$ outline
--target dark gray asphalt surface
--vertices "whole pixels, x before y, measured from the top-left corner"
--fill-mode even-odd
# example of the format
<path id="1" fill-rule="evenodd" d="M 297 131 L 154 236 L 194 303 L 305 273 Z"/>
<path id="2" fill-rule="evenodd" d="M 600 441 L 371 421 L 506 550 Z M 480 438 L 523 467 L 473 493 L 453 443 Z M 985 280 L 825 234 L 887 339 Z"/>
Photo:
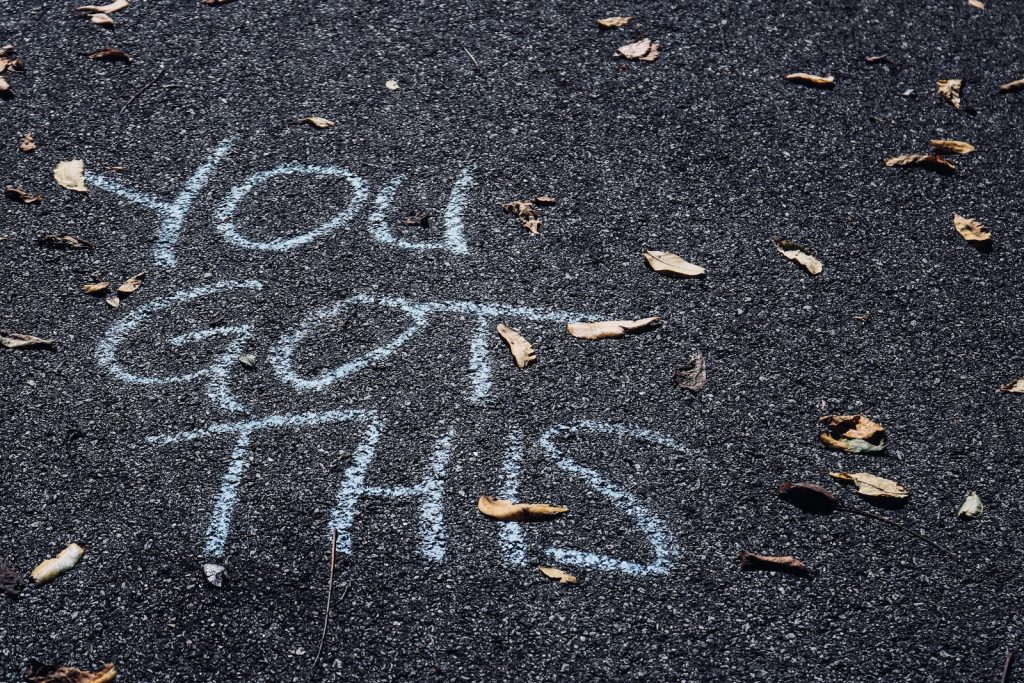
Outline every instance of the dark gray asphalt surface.
<path id="1" fill-rule="evenodd" d="M 252 324 L 256 370 L 231 369 L 230 387 L 254 417 L 314 410 L 377 409 L 386 425 L 368 478 L 381 487 L 420 480 L 436 438 L 456 430 L 442 497 L 447 554 L 440 564 L 420 558 L 417 505 L 365 499 L 353 530 L 354 553 L 338 557 L 334 610 L 316 680 L 583 680 L 998 681 L 1005 653 L 1021 639 L 1021 399 L 994 390 L 1024 373 L 1018 330 L 1024 316 L 1021 95 L 1000 95 L 996 85 L 1024 76 L 1024 5 L 996 0 L 981 12 L 958 0 L 653 2 L 614 5 L 508 2 L 256 2 L 207 7 L 196 0 L 140 0 L 118 15 L 113 33 L 72 15 L 72 1 L 0 0 L 0 43 L 15 43 L 28 71 L 8 75 L 16 97 L 0 101 L 0 181 L 46 194 L 38 207 L 0 201 L 0 326 L 57 340 L 57 351 L 0 351 L 0 555 L 24 573 L 74 540 L 87 549 L 81 565 L 53 583 L 0 603 L 0 680 L 19 680 L 28 657 L 92 667 L 116 661 L 122 681 L 303 681 L 309 676 L 324 613 L 329 512 L 359 436 L 351 426 L 257 433 L 224 554 L 231 582 L 218 592 L 203 581 L 204 535 L 232 447 L 228 436 L 159 447 L 145 438 L 240 419 L 210 402 L 199 383 L 142 386 L 121 382 L 97 363 L 96 348 L 113 325 L 148 303 L 213 281 L 257 279 L 263 291 L 209 297 L 150 319 L 124 355 L 146 372 L 169 374 L 207 365 L 224 340 L 172 350 L 167 338 L 218 324 Z M 310 311 L 358 292 L 428 301 L 456 299 L 666 320 L 657 332 L 599 343 L 571 339 L 556 324 L 507 319 L 538 347 L 538 363 L 518 371 L 494 334 L 491 395 L 480 405 L 466 400 L 471 318 L 450 316 L 386 361 L 322 392 L 299 392 L 282 383 L 266 362 L 270 349 Z M 290 252 L 257 252 L 227 244 L 216 231 L 215 207 L 249 174 L 289 162 L 343 166 L 367 181 L 371 197 L 393 176 L 407 175 L 386 220 L 415 239 L 433 235 L 400 224 L 409 212 L 442 213 L 459 169 L 473 167 L 464 224 L 470 254 L 416 253 L 375 242 L 367 231 L 369 204 L 337 232 Z M 625 423 L 669 434 L 695 452 L 689 456 L 628 438 L 588 436 L 565 441 L 568 454 L 633 496 L 666 524 L 679 552 L 667 575 L 642 577 L 560 564 L 581 577 L 576 588 L 550 583 L 532 568 L 552 543 L 649 563 L 653 550 L 628 516 L 544 458 L 535 441 L 547 428 L 584 419 Z M 912 490 L 903 510 L 879 512 L 950 548 L 951 557 L 877 522 L 849 515 L 807 517 L 775 498 L 779 482 L 826 481 L 832 469 L 866 470 L 895 479 Z M 80 157 L 87 168 L 164 199 L 172 197 L 221 140 L 239 137 L 189 211 L 173 268 L 155 263 L 156 214 L 95 187 L 87 196 L 62 190 L 50 177 L 57 161 Z M 344 180 L 293 177 L 274 179 L 235 216 L 245 234 L 261 238 L 299 234 L 343 209 L 351 195 Z M 568 504 L 567 517 L 527 528 L 528 566 L 505 565 L 496 523 L 476 513 L 475 496 L 500 490 L 506 436 L 518 429 L 526 436 L 520 497 Z M 371 309 L 305 343 L 296 363 L 310 376 L 397 335 L 405 322 Z M 867 412 L 890 430 L 889 455 L 853 456 L 826 451 L 815 442 L 819 414 Z M 925 150 L 935 136 L 969 140 L 978 146 L 953 177 L 881 167 L 886 156 Z M 736 556 L 743 549 L 798 556 L 813 569 L 814 579 L 739 571 Z M 78 291 L 93 273 L 117 281 L 144 269 L 144 287 L 116 311 Z M 673 250 L 709 270 L 704 280 L 669 280 L 646 270 L 643 249 Z M 495 203 L 553 194 L 539 237 L 532 237 Z M 672 387 L 672 371 L 699 349 L 708 357 L 708 387 L 694 398 Z M 815 279 L 774 253 L 771 236 L 802 242 L 826 263 Z M 994 250 L 973 250 L 951 229 L 952 212 L 976 217 L 994 230 Z M 612 59 L 614 48 L 643 36 L 660 41 L 663 55 L 650 65 Z M 36 246 L 37 234 L 75 234 L 96 244 L 92 252 L 60 252 Z M 784 82 L 782 74 L 798 70 L 837 75 L 836 89 L 825 92 Z M 938 78 L 965 78 L 963 112 L 937 99 Z M 972 488 L 988 505 L 982 520 L 959 522 L 953 512 Z M 137 56 L 131 65 L 88 61 L 81 55 L 109 45 Z M 598 31 L 595 17 L 637 14 L 625 30 Z M 334 130 L 288 125 L 309 114 L 337 120 Z M 126 101 L 164 65 L 166 76 L 119 115 Z M 41 146 L 34 155 L 16 151 L 27 130 Z M 864 55 L 888 52 L 892 64 L 865 64 Z"/>

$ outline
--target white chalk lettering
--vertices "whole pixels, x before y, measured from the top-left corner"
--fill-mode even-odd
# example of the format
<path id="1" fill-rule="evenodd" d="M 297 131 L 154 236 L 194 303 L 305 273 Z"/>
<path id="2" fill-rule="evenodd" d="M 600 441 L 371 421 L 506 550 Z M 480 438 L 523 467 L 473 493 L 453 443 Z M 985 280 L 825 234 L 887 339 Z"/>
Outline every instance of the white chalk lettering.
<path id="1" fill-rule="evenodd" d="M 373 238 L 382 243 L 414 250 L 443 249 L 460 255 L 470 253 L 465 240 L 462 219 L 469 189 L 473 183 L 469 169 L 463 169 L 457 179 L 451 192 L 444 216 L 444 235 L 438 242 L 411 242 L 396 237 L 388 226 L 387 215 L 398 187 L 405 180 L 405 176 L 398 176 L 382 187 L 375 198 L 372 212 L 369 217 L 369 229 Z"/>

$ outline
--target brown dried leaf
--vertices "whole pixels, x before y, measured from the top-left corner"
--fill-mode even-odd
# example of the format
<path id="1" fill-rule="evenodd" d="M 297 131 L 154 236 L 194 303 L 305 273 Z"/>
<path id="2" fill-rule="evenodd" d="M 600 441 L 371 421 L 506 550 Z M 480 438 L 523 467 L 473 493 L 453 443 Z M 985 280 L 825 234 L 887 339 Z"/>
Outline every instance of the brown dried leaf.
<path id="1" fill-rule="evenodd" d="M 82 160 L 78 159 L 73 160 L 63 161 L 58 163 L 53 172 L 53 176 L 57 183 L 66 189 L 78 192 L 89 192 L 85 184 L 84 173 L 84 164 Z"/>
<path id="2" fill-rule="evenodd" d="M 0 561 L 0 592 L 12 598 L 18 598 L 26 586 L 26 582 L 21 575 L 14 571 L 12 567 L 4 561 Z"/>
<path id="3" fill-rule="evenodd" d="M 975 219 L 961 216 L 961 215 L 954 213 L 953 218 L 953 225 L 957 232 L 966 240 L 972 242 L 986 242 L 991 240 L 991 231 Z"/>
<path id="4" fill-rule="evenodd" d="M 985 3 L 980 0 L 968 0 L 968 5 L 977 9 L 984 10 L 986 9 Z"/>
<path id="5" fill-rule="evenodd" d="M 35 660 L 30 660 L 25 673 L 27 683 L 109 683 L 115 679 L 117 671 L 113 663 L 108 663 L 100 670 L 93 672 L 86 671 L 73 667 L 50 664 L 44 664 Z"/>
<path id="6" fill-rule="evenodd" d="M 937 81 L 937 91 L 939 95 L 953 106 L 958 111 L 961 107 L 961 97 L 962 79 L 946 79 Z"/>
<path id="7" fill-rule="evenodd" d="M 782 498 L 804 511 L 817 514 L 829 514 L 835 510 L 839 504 L 838 498 L 824 487 L 811 483 L 801 482 L 799 483 L 783 483 L 779 488 L 779 493 Z"/>
<path id="8" fill-rule="evenodd" d="M 620 47 L 616 51 L 615 56 L 621 57 L 627 59 L 632 59 L 649 62 L 656 60 L 659 55 L 660 45 L 648 38 L 644 38 Z"/>
<path id="9" fill-rule="evenodd" d="M 706 369 L 704 357 L 702 353 L 698 352 L 691 357 L 687 366 L 675 369 L 674 380 L 676 386 L 690 391 L 696 393 L 702 389 L 706 382 Z"/>
<path id="10" fill-rule="evenodd" d="M 37 239 L 37 243 L 41 246 L 62 249 L 94 249 L 92 244 L 83 239 L 69 235 L 64 235 L 44 234 Z"/>
<path id="11" fill-rule="evenodd" d="M 115 25 L 115 24 L 112 18 L 106 14 L 97 13 L 90 15 L 89 19 L 91 23 L 105 28 L 112 29 Z"/>
<path id="12" fill-rule="evenodd" d="M 44 339 L 30 335 L 22 334 L 0 328 L 0 346 L 10 349 L 28 349 L 44 347 L 45 348 L 54 348 L 55 344 L 53 340 Z"/>
<path id="13" fill-rule="evenodd" d="M 560 584 L 577 584 L 577 577 L 556 568 L 542 566 L 538 566 L 539 571 L 549 578 L 558 580 Z"/>
<path id="14" fill-rule="evenodd" d="M 123 282 L 116 290 L 118 294 L 125 295 L 130 295 L 139 289 L 142 285 L 146 275 L 145 270 L 131 277 Z"/>
<path id="15" fill-rule="evenodd" d="M 33 133 L 25 133 L 19 146 L 19 151 L 26 153 L 32 153 L 37 149 L 37 145 L 32 134 Z"/>
<path id="16" fill-rule="evenodd" d="M 76 543 L 71 543 L 56 556 L 43 561 L 32 570 L 31 577 L 34 583 L 42 584 L 52 581 L 75 567 L 84 555 L 84 549 Z"/>
<path id="17" fill-rule="evenodd" d="M 509 346 L 515 360 L 516 364 L 519 368 L 524 368 L 531 363 L 536 360 L 535 352 L 531 344 L 516 331 L 503 324 L 498 324 L 496 329 Z"/>
<path id="18" fill-rule="evenodd" d="M 1006 93 L 1010 93 L 1018 91 L 1024 88 L 1024 79 L 1020 79 L 1005 83 L 999 86 L 999 91 Z"/>
<path id="19" fill-rule="evenodd" d="M 804 564 L 792 556 L 770 556 L 746 551 L 742 551 L 739 556 L 740 568 L 747 570 L 760 570 L 777 571 L 802 575 L 808 574 L 809 570 Z"/>
<path id="20" fill-rule="evenodd" d="M 514 201 L 505 203 L 498 204 L 505 212 L 513 214 L 517 216 L 522 226 L 527 229 L 533 234 L 539 234 L 540 220 L 533 203 L 526 201 Z"/>
<path id="21" fill-rule="evenodd" d="M 478 498 L 478 508 L 481 513 L 491 518 L 503 521 L 517 521 L 551 517 L 567 512 L 569 508 L 542 503 L 515 503 L 511 501 L 484 495 Z"/>
<path id="22" fill-rule="evenodd" d="M 968 154 L 976 151 L 976 147 L 967 142 L 949 139 L 932 139 L 930 144 L 936 153 L 947 154 Z"/>
<path id="23" fill-rule="evenodd" d="M 4 77 L 0 76 L 0 94 L 5 94 L 11 92 L 10 84 Z"/>
<path id="24" fill-rule="evenodd" d="M 858 487 L 857 493 L 866 497 L 900 500 L 908 498 L 908 490 L 894 481 L 864 472 L 851 473 L 847 472 L 829 472 L 831 477 L 844 483 L 853 483 Z"/>
<path id="25" fill-rule="evenodd" d="M 673 253 L 664 251 L 651 250 L 645 251 L 643 255 L 649 267 L 656 272 L 666 275 L 678 277 L 699 277 L 705 274 L 704 268 L 688 262 Z"/>
<path id="26" fill-rule="evenodd" d="M 624 27 L 632 21 L 635 17 L 631 16 L 614 16 L 596 20 L 598 26 L 603 29 L 607 29 Z"/>
<path id="27" fill-rule="evenodd" d="M 884 427 L 863 415 L 831 415 L 821 417 L 819 421 L 824 424 L 826 431 L 819 434 L 819 440 L 827 446 L 834 449 L 852 453 L 867 453 L 884 451 L 886 447 L 887 437 Z"/>
<path id="28" fill-rule="evenodd" d="M 909 154 L 889 158 L 884 161 L 886 167 L 916 166 L 947 175 L 955 173 L 956 167 L 949 161 L 936 154 Z"/>
<path id="29" fill-rule="evenodd" d="M 129 4 L 128 0 L 115 0 L 107 5 L 85 5 L 77 7 L 76 10 L 84 12 L 108 14 L 116 12 L 127 8 Z"/>
<path id="30" fill-rule="evenodd" d="M 822 88 L 833 88 L 835 81 L 834 75 L 822 76 L 801 72 L 796 72 L 784 75 L 784 78 L 789 81 Z"/>
<path id="31" fill-rule="evenodd" d="M 133 57 L 128 53 L 119 49 L 107 47 L 86 55 L 88 59 L 104 61 L 119 61 L 125 63 L 132 63 Z"/>
<path id="32" fill-rule="evenodd" d="M 319 129 L 332 128 L 337 125 L 334 121 L 324 118 L 316 116 L 310 116 L 299 120 L 298 124 L 307 124 Z"/>
<path id="33" fill-rule="evenodd" d="M 553 197 L 545 195 L 535 197 L 534 203 L 540 206 L 548 206 L 555 205 L 558 201 Z"/>
<path id="34" fill-rule="evenodd" d="M 814 276 L 819 275 L 822 271 L 823 265 L 819 260 L 809 253 L 801 246 L 788 240 L 777 238 L 773 240 L 778 252 L 788 259 L 800 265 L 809 273 Z"/>
<path id="35" fill-rule="evenodd" d="M 104 293 L 110 286 L 109 280 L 96 283 L 86 283 L 81 286 L 82 291 L 91 295 Z"/>
<path id="36" fill-rule="evenodd" d="M 1009 393 L 1024 394 L 1024 378 L 1020 378 L 999 387 L 998 391 L 1005 393 Z"/>
<path id="37" fill-rule="evenodd" d="M 108 306 L 116 309 L 120 307 L 121 302 L 120 298 L 116 292 L 113 292 L 108 295 L 105 300 Z"/>
<path id="38" fill-rule="evenodd" d="M 40 194 L 33 194 L 26 191 L 24 189 L 12 186 L 7 186 L 4 190 L 5 196 L 9 199 L 30 205 L 42 202 L 43 196 Z"/>
<path id="39" fill-rule="evenodd" d="M 865 57 L 865 61 L 869 64 L 875 64 L 884 62 L 888 61 L 888 54 L 880 54 L 878 55 L 869 55 Z"/>
<path id="40" fill-rule="evenodd" d="M 653 316 L 646 318 L 632 321 L 628 320 L 615 320 L 586 323 L 571 323 L 567 325 L 567 331 L 572 336 L 583 339 L 596 340 L 623 336 L 628 332 L 634 332 L 643 330 L 660 321 L 660 317 Z"/>

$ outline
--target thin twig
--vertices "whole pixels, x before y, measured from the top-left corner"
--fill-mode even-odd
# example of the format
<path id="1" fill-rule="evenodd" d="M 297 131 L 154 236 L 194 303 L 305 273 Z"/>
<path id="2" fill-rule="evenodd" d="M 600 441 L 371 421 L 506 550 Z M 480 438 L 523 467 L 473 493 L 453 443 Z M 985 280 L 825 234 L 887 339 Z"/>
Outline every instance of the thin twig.
<path id="1" fill-rule="evenodd" d="M 480 71 L 480 66 L 477 60 L 463 44 L 463 49 L 470 58 L 474 65 L 477 71 Z"/>
<path id="2" fill-rule="evenodd" d="M 879 515 L 868 511 L 845 507 L 842 508 L 852 513 L 880 521 L 910 534 L 941 551 L 950 555 L 954 555 L 953 552 L 910 528 Z"/>
<path id="3" fill-rule="evenodd" d="M 1003 669 L 1002 680 L 1001 678 L 1002 683 L 1009 683 L 1016 654 L 1015 650 L 1011 649 L 1007 651 Z"/>
<path id="4" fill-rule="evenodd" d="M 161 68 L 155 78 L 144 86 L 134 94 L 130 98 L 120 110 L 119 113 L 124 113 L 129 106 L 142 94 L 147 90 L 158 82 L 163 76 L 166 70 L 166 66 L 161 64 Z"/>
<path id="5" fill-rule="evenodd" d="M 338 534 L 338 530 L 335 528 L 332 534 L 328 588 L 327 603 L 322 633 L 317 652 L 313 662 L 312 669 L 315 670 L 321 656 L 327 633 L 330 616 L 332 596 Z"/>

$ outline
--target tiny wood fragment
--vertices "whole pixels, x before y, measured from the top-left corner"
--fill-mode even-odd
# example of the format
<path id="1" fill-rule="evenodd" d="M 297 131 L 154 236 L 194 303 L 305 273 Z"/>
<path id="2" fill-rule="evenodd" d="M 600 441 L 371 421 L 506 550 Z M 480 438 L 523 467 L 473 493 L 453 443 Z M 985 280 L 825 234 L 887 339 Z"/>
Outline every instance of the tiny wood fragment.
<path id="1" fill-rule="evenodd" d="M 624 336 L 628 332 L 636 332 L 648 329 L 661 319 L 656 316 L 633 321 L 627 320 L 616 320 L 586 323 L 571 323 L 567 325 L 567 332 L 572 336 L 583 339 L 597 340 Z"/>
<path id="2" fill-rule="evenodd" d="M 884 161 L 886 167 L 897 167 L 912 166 L 919 167 L 946 175 L 950 175 L 955 173 L 956 169 L 955 165 L 937 154 L 909 154 L 889 158 Z"/>
<path id="3" fill-rule="evenodd" d="M 788 81 L 820 88 L 833 88 L 836 79 L 831 75 L 823 76 L 802 72 L 795 72 L 784 75 L 784 78 Z"/>
<path id="4" fill-rule="evenodd" d="M 547 577 L 554 580 L 558 580 L 560 584 L 577 584 L 577 577 L 556 568 L 543 566 L 538 566 L 538 570 Z"/>
<path id="5" fill-rule="evenodd" d="M 740 567 L 745 570 L 758 570 L 777 571 L 801 575 L 809 574 L 808 568 L 793 556 L 773 556 L 760 554 L 747 551 L 742 551 L 739 556 Z"/>

